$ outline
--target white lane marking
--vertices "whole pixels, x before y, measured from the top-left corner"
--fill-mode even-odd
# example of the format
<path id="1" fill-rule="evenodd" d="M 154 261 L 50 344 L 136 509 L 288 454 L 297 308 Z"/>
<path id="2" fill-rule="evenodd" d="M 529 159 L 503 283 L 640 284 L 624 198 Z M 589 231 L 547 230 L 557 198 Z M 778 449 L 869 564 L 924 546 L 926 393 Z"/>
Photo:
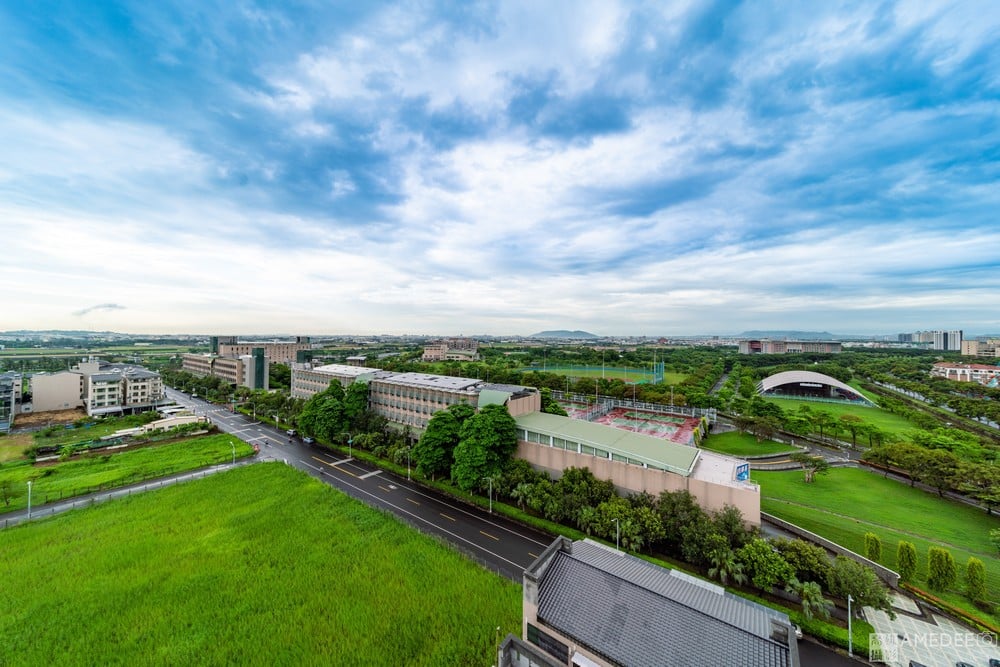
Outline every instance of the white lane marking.
<path id="1" fill-rule="evenodd" d="M 317 471 L 323 472 L 322 471 L 322 469 L 307 462 L 303 460 L 299 459 L 299 462 Z"/>
<path id="2" fill-rule="evenodd" d="M 359 476 L 359 479 L 366 479 L 379 474 L 383 471 L 381 470 L 376 470 Z"/>

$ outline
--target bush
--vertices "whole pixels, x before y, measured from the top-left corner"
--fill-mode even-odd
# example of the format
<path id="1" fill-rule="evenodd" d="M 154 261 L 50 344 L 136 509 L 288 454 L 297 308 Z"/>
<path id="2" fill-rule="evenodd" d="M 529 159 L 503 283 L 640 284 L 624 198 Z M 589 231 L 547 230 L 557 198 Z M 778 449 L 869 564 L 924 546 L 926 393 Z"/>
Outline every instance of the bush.
<path id="1" fill-rule="evenodd" d="M 897 549 L 897 565 L 901 580 L 906 581 L 912 581 L 917 569 L 917 550 L 913 543 L 905 541 L 899 541 Z"/>
<path id="2" fill-rule="evenodd" d="M 875 534 L 867 531 L 864 536 L 866 555 L 869 561 L 880 562 L 882 555 L 882 546 L 880 538 Z"/>
<path id="3" fill-rule="evenodd" d="M 967 596 L 974 602 L 982 601 L 986 599 L 986 580 L 984 564 L 980 559 L 974 557 L 970 557 L 967 562 L 966 571 Z"/>
<path id="4" fill-rule="evenodd" d="M 951 552 L 939 547 L 930 547 L 928 552 L 929 556 L 927 580 L 929 587 L 936 591 L 944 591 L 953 586 L 957 578 L 957 567 Z"/>

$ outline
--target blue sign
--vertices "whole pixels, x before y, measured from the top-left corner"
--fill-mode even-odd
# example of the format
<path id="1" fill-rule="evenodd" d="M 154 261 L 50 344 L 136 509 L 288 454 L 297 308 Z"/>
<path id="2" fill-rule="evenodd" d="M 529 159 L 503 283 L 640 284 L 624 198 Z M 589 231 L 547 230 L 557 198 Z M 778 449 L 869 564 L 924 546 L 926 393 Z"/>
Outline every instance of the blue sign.
<path id="1" fill-rule="evenodd" d="M 750 471 L 749 463 L 745 463 L 737 466 L 736 471 L 736 479 L 739 481 L 745 481 L 749 479 L 749 469 Z"/>

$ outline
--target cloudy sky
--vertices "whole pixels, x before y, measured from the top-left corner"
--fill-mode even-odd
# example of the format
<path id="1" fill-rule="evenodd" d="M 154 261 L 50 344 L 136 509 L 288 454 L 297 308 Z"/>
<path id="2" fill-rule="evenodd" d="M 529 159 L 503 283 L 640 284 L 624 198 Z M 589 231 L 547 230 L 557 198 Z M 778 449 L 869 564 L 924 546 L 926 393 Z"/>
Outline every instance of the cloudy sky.
<path id="1" fill-rule="evenodd" d="M 791 328 L 850 333 L 889 333 L 925 328 L 962 328 L 968 333 L 1000 332 L 1000 16 L 994 0 L 979 2 L 596 2 L 372 3 L 214 1 L 39 2 L 0 3 L 0 329 L 107 329 L 132 332 L 528 334 L 551 328 L 585 329 L 601 334 L 674 334 Z"/>

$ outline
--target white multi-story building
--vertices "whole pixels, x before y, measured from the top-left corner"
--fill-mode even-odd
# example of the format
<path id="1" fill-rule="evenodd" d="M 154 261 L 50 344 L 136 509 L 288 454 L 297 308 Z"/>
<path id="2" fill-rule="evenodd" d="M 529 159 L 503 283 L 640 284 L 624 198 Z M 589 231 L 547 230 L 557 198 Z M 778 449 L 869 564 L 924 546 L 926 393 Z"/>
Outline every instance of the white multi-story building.
<path id="1" fill-rule="evenodd" d="M 1000 366 L 983 364 L 969 364 L 950 362 L 937 362 L 932 368 L 930 375 L 963 382 L 976 382 L 980 384 L 994 386 L 1000 381 Z"/>
<path id="2" fill-rule="evenodd" d="M 314 395 L 327 389 L 333 381 L 338 381 L 341 385 L 346 387 L 356 381 L 367 381 L 377 373 L 383 372 L 378 369 L 352 365 L 332 364 L 314 367 L 311 363 L 292 363 L 291 368 L 291 397 L 307 399 Z"/>

